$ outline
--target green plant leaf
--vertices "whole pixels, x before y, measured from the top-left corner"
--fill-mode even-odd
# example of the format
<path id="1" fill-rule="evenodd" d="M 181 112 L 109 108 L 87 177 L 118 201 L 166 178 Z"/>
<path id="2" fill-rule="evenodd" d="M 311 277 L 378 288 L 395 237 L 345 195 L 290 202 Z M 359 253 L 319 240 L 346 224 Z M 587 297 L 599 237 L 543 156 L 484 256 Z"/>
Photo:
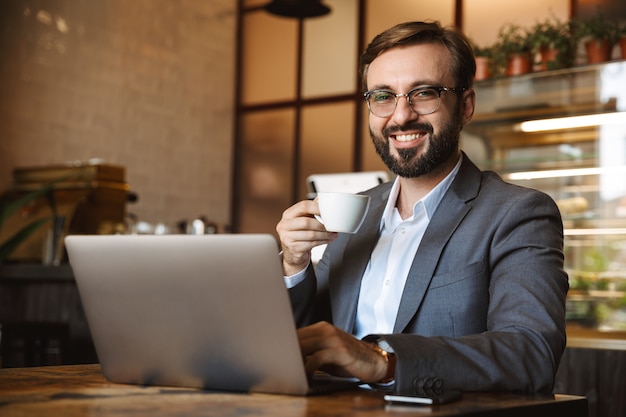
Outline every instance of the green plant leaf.
<path id="1" fill-rule="evenodd" d="M 29 236 L 33 233 L 40 227 L 55 217 L 53 216 L 47 216 L 49 217 L 42 218 L 32 222 L 25 226 L 8 239 L 7 241 L 0 246 L 0 263 L 1 265 L 7 256 L 20 244 Z"/>
<path id="2" fill-rule="evenodd" d="M 12 201 L 7 203 L 0 206 L 0 230 L 5 220 L 15 213 L 21 208 L 25 205 L 31 202 L 36 200 L 41 197 L 47 195 L 52 189 L 55 183 L 47 184 L 36 190 L 26 194 Z"/>
<path id="3" fill-rule="evenodd" d="M 8 257 L 10 253 L 40 227 L 48 221 L 55 218 L 57 214 L 55 200 L 53 191 L 56 184 L 70 177 L 75 174 L 69 174 L 43 185 L 39 188 L 31 192 L 25 194 L 13 200 L 10 197 L 10 193 L 8 193 L 0 201 L 0 230 L 7 219 L 26 205 L 40 198 L 45 197 L 54 215 L 34 221 L 25 226 L 4 242 L 0 242 L 0 265 Z"/>

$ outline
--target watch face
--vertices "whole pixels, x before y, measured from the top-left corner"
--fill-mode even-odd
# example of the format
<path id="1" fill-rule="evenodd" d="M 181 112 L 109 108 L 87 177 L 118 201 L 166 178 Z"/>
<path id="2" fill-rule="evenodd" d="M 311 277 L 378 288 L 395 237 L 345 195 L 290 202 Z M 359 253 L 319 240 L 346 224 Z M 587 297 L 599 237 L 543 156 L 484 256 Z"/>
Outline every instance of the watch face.
<path id="1" fill-rule="evenodd" d="M 378 347 L 386 352 L 391 353 L 395 353 L 394 350 L 388 343 L 384 338 L 380 338 L 377 342 Z"/>

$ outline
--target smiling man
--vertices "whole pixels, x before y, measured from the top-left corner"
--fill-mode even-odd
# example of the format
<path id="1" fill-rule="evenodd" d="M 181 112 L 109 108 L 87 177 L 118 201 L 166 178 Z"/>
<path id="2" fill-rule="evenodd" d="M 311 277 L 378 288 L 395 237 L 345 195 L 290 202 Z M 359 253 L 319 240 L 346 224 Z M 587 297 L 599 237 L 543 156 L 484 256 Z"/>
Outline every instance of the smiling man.
<path id="1" fill-rule="evenodd" d="M 496 173 L 480 171 L 459 148 L 460 131 L 472 118 L 477 98 L 472 86 L 475 70 L 474 55 L 466 38 L 454 29 L 442 28 L 437 22 L 409 22 L 395 26 L 375 37 L 362 56 L 360 66 L 368 109 L 370 134 L 377 152 L 397 179 L 369 190 L 372 205 L 358 234 L 329 233 L 313 216 L 320 213 L 316 201 L 301 201 L 286 210 L 277 226 L 282 249 L 285 278 L 292 300 L 304 359 L 309 372 L 320 369 L 338 375 L 350 376 L 406 395 L 423 394 L 444 389 L 550 392 L 565 344 L 565 300 L 569 282 L 563 268 L 563 234 L 560 214 L 553 200 L 542 192 L 505 183 Z M 321 244 L 328 244 L 320 263 L 311 265 L 311 248 Z"/>

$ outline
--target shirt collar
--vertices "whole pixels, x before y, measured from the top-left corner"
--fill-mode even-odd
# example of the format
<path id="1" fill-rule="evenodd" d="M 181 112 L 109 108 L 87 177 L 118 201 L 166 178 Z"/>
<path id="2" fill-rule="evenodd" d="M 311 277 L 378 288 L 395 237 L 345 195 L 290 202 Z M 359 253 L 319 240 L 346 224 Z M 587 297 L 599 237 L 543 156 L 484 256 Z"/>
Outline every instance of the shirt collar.
<path id="1" fill-rule="evenodd" d="M 454 179 L 460 168 L 463 157 L 462 154 L 458 162 L 448 175 L 425 196 L 414 205 L 413 209 L 414 217 L 418 206 L 423 205 L 423 206 L 429 221 L 432 217 L 447 190 Z M 392 218 L 395 208 L 400 188 L 399 177 L 397 177 L 394 182 L 381 220 L 381 227 L 393 224 Z"/>

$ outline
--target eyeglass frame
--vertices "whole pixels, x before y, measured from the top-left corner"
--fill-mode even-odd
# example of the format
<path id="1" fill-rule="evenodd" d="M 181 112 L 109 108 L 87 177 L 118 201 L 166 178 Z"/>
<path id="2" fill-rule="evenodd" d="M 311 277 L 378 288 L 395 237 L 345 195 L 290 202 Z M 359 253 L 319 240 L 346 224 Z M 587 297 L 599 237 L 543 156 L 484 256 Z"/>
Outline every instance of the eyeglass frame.
<path id="1" fill-rule="evenodd" d="M 393 91 L 385 89 L 378 89 L 366 91 L 363 95 L 364 99 L 366 102 L 370 113 L 377 117 L 389 117 L 394 113 L 397 107 L 399 97 L 406 97 L 407 103 L 414 112 L 420 115 L 426 115 L 431 114 L 437 111 L 440 105 L 441 99 L 441 93 L 445 91 L 448 92 L 453 92 L 460 93 L 470 90 L 465 87 L 457 87 L 431 86 L 427 85 L 425 86 L 419 86 L 410 90 L 406 93 L 394 93 Z M 419 113 L 414 108 L 409 97 L 410 95 L 419 90 L 433 90 L 437 92 L 437 104 L 433 110 L 427 113 Z M 372 111 L 369 99 L 372 94 L 378 92 L 384 92 L 389 94 L 394 97 L 394 106 L 390 113 L 384 116 L 379 116 Z"/>

